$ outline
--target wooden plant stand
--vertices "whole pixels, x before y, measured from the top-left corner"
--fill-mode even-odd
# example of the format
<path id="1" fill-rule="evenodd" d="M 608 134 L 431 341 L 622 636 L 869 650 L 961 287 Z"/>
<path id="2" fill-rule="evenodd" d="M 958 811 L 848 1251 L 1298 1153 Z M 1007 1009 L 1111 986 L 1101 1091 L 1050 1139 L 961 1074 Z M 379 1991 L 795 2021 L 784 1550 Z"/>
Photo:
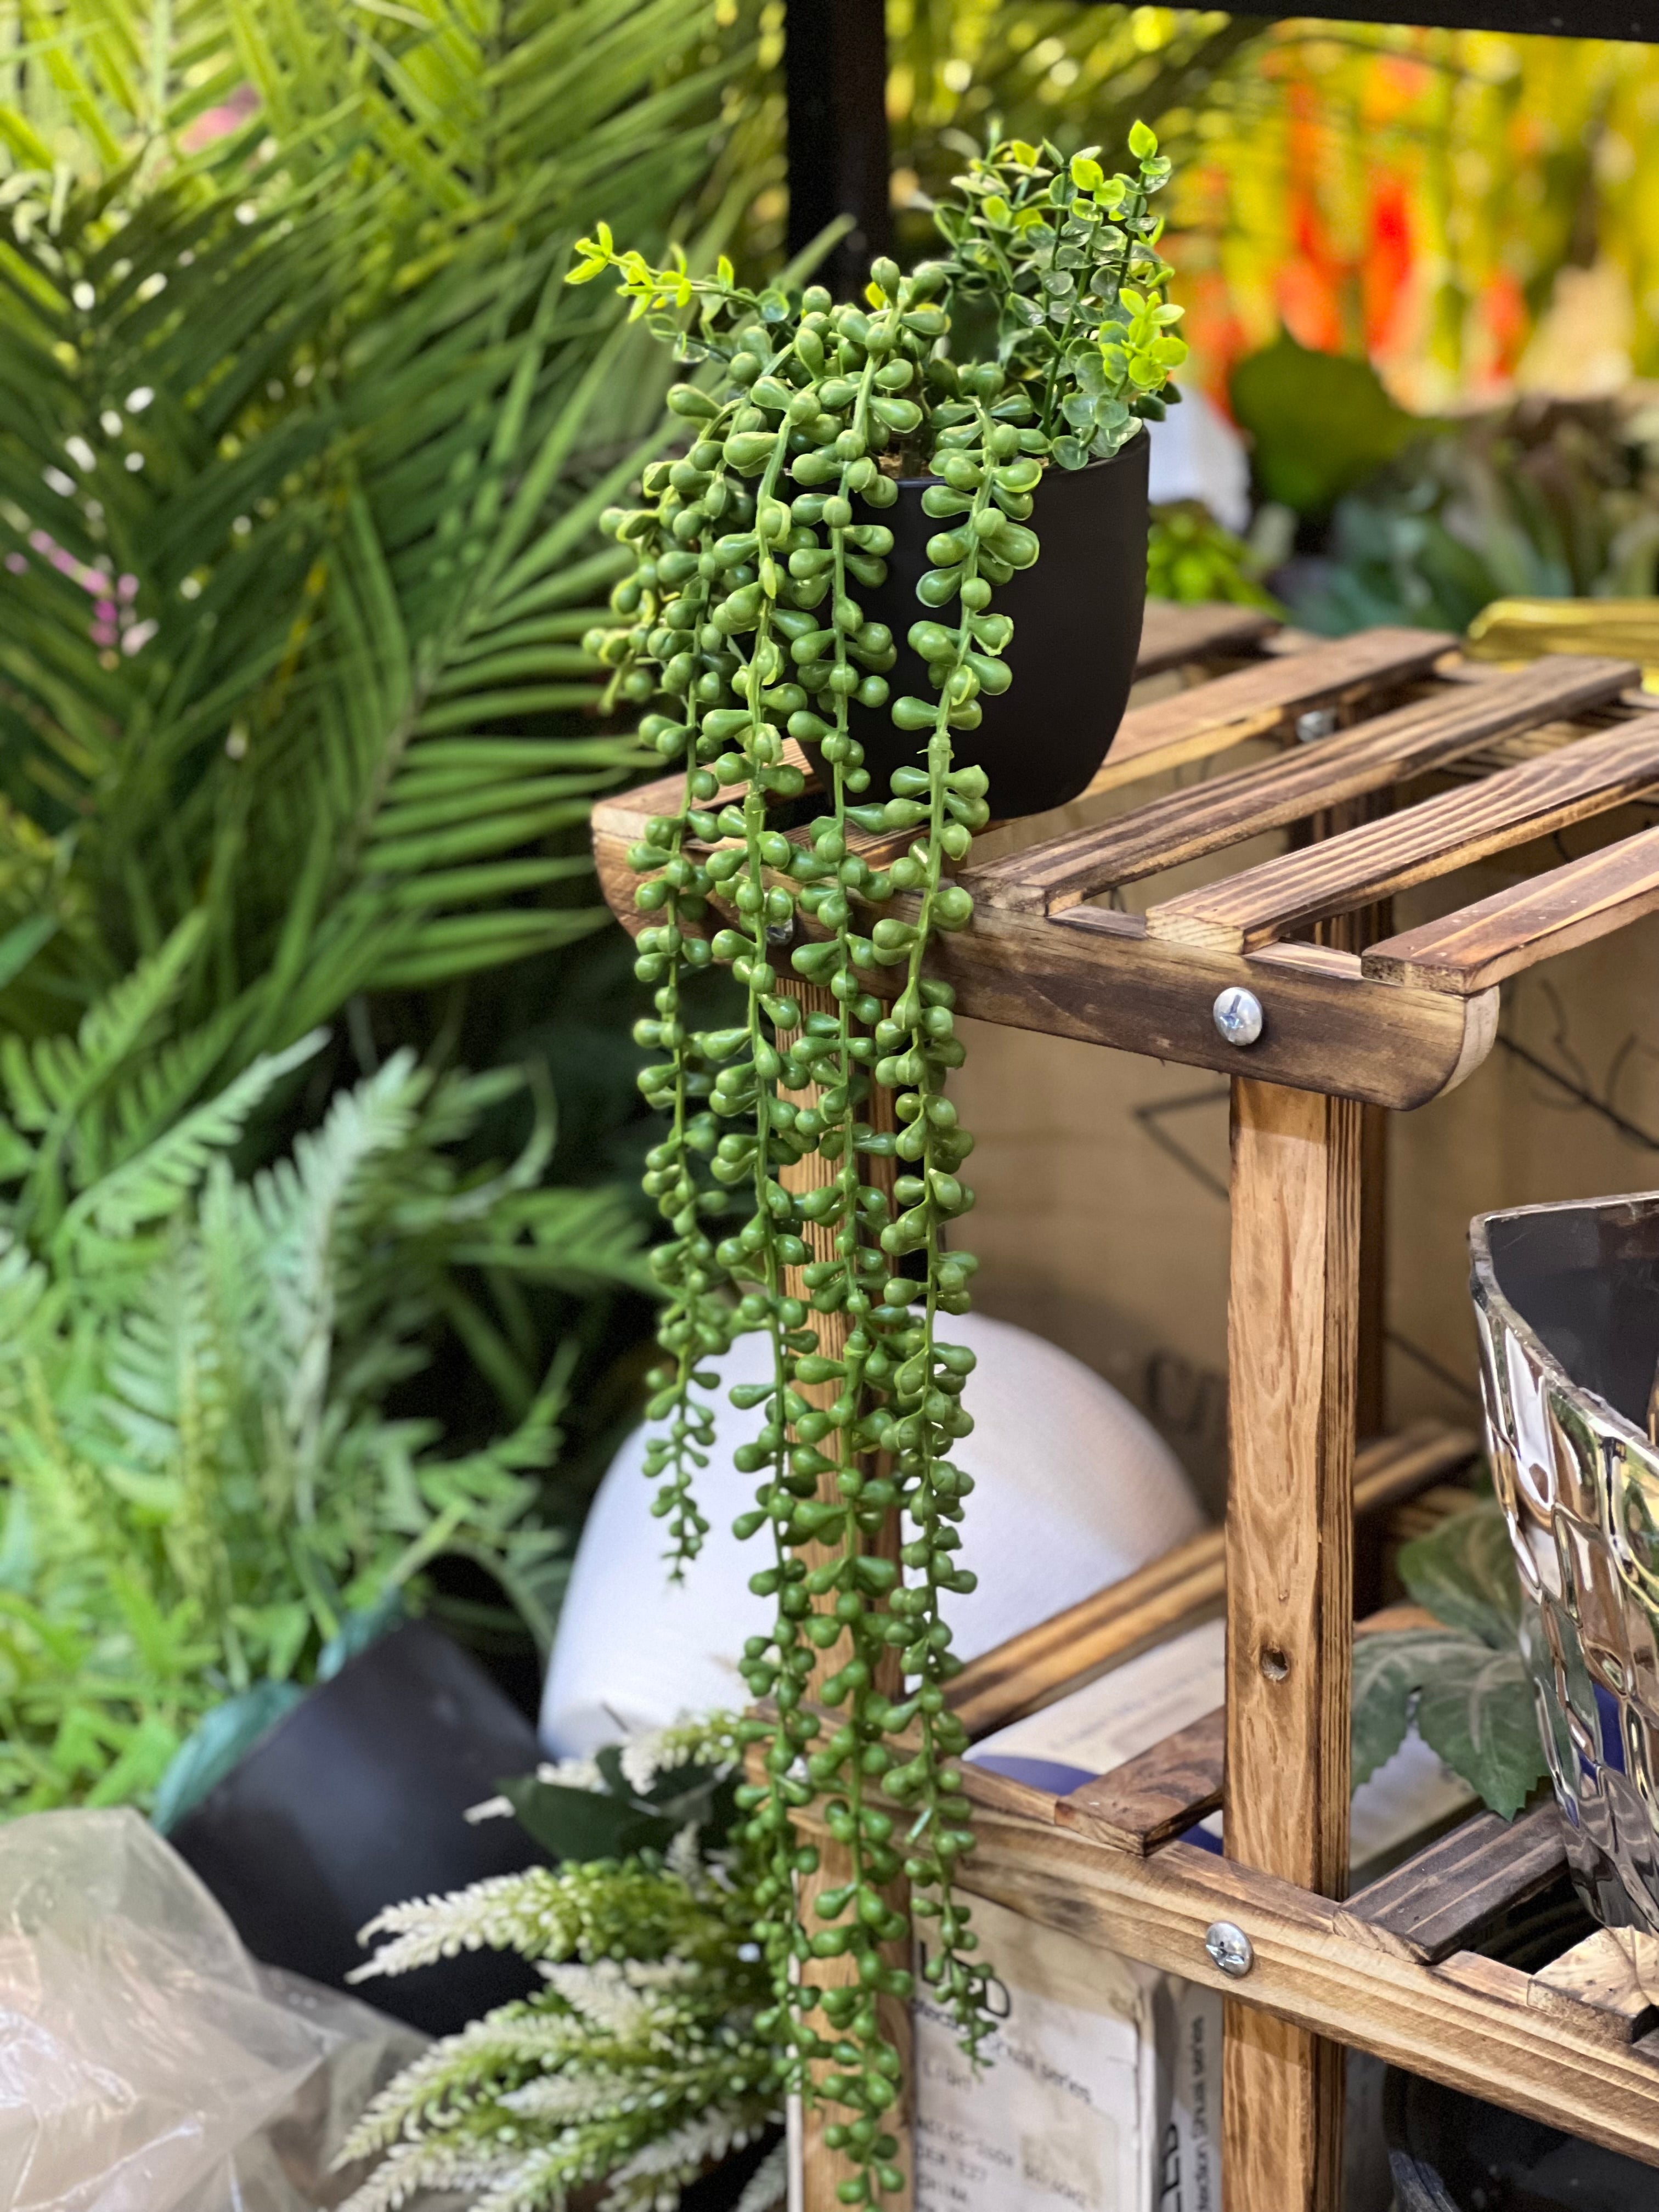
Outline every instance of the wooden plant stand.
<path id="1" fill-rule="evenodd" d="M 1128 714 L 1091 796 L 1271 739 L 1273 756 L 1172 791 L 963 871 L 976 915 L 937 957 L 963 1015 L 1142 1053 L 1233 1077 L 1229 1381 L 1231 1474 L 1226 1527 L 965 1670 L 954 1698 L 977 1736 L 1225 1603 L 1226 1710 L 1062 1799 L 971 1770 L 981 1836 L 963 1885 L 1039 1921 L 1225 1994 L 1223 2142 L 1227 2212 L 1339 2212 L 1343 2046 L 1355 2046 L 1659 2166 L 1659 1960 L 1653 1946 L 1601 1933 L 1533 1976 L 1484 1958 L 1474 1947 L 1495 1914 L 1557 1881 L 1565 1861 L 1553 1807 L 1506 1826 L 1484 1814 L 1346 1902 L 1357 1395 L 1376 1405 L 1375 1266 L 1362 1266 L 1367 1109 L 1410 1109 L 1455 1087 L 1492 1048 L 1503 980 L 1659 908 L 1659 828 L 1638 827 L 1476 903 L 1395 935 L 1387 909 L 1395 892 L 1659 793 L 1659 715 L 1626 663 L 1559 656 L 1512 672 L 1465 662 L 1443 635 L 1389 629 L 1323 643 L 1236 608 L 1151 607 L 1140 673 L 1182 669 L 1194 682 Z M 1297 825 L 1304 840 L 1277 857 L 1127 912 L 1092 901 L 1271 830 Z M 678 804 L 678 780 L 600 805 L 593 825 L 601 878 L 618 917 L 637 927 L 626 854 L 648 816 Z M 1370 1496 L 1398 1495 L 1468 1454 L 1470 1440 L 1431 1432 L 1370 1443 L 1358 1462 Z M 1205 1947 L 1219 1921 L 1249 1938 L 1249 1971 L 1230 1978 Z M 1261 1024 L 1254 1042 L 1229 1042 L 1217 1000 L 1249 993 Z M 1224 1802 L 1225 1860 L 1175 1838 Z M 830 2212 L 830 2171 L 808 2165 L 808 2212 Z"/>

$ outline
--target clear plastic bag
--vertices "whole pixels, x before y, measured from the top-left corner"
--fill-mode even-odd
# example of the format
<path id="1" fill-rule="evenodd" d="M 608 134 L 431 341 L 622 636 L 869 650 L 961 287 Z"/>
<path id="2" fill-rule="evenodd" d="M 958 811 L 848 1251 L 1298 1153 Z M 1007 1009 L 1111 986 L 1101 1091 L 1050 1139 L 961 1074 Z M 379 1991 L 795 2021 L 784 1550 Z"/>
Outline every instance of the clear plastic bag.
<path id="1" fill-rule="evenodd" d="M 356 1999 L 254 1964 L 213 1898 L 161 1838 L 132 1811 L 77 1811 L 29 1816 L 0 1830 L 0 2207 L 6 2212 L 308 2212 L 338 2203 L 356 2177 L 329 2171 L 336 2149 L 368 2098 L 424 2047 L 425 2039 Z"/>

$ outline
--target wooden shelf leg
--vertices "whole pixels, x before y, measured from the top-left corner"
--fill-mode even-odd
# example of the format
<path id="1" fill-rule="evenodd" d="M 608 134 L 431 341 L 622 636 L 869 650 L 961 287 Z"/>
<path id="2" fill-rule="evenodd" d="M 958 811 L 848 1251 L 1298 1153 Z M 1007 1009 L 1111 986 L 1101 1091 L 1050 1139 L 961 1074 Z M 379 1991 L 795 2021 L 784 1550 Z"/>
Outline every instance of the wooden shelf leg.
<path id="1" fill-rule="evenodd" d="M 1231 1470 L 1226 1539 L 1228 1612 L 1225 1832 L 1228 1856 L 1330 1897 L 1345 1893 L 1348 1862 L 1352 1637 L 1352 1510 L 1359 1269 L 1360 1109 L 1357 1103 L 1239 1079 L 1233 1085 L 1229 1366 Z M 1224 2167 L 1225 2212 L 1339 2212 L 1344 2059 L 1340 2048 L 1237 2002 L 1227 2006 L 1224 2041 Z"/>

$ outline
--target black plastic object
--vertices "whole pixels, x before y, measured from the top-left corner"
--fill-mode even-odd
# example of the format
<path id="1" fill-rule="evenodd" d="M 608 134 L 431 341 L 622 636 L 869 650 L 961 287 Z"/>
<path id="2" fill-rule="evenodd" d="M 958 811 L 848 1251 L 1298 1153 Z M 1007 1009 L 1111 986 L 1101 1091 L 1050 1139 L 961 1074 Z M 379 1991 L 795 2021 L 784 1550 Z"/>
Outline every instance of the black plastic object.
<path id="1" fill-rule="evenodd" d="M 1397 2071 L 1390 2071 L 1384 2088 L 1384 2119 L 1398 2212 L 1652 2212 L 1659 2186 L 1652 2168 L 1534 2121 Z"/>
<path id="2" fill-rule="evenodd" d="M 1398 2212 L 1651 2212 L 1659 2197 L 1659 2180 L 1651 2168 L 1553 2128 L 1390 2067 L 1383 2084 L 1383 2117 Z M 1593 1929 L 1593 1923 L 1561 1883 L 1544 1900 L 1515 1910 L 1507 1927 L 1480 1947 L 1522 1971 L 1534 1972 Z"/>
<path id="3" fill-rule="evenodd" d="M 1039 561 L 996 589 L 992 608 L 1012 619 L 1014 632 L 1006 656 L 1014 680 L 1001 696 L 981 696 L 981 727 L 952 732 L 956 762 L 981 765 L 989 777 L 988 799 L 994 818 L 1011 819 L 1056 808 L 1079 794 L 1104 760 L 1121 722 L 1134 674 L 1145 609 L 1150 443 L 1144 429 L 1115 459 L 1074 471 L 1048 467 L 1035 493 L 1030 525 L 1042 541 Z M 902 480 L 894 507 L 861 517 L 890 527 L 895 540 L 884 586 L 860 595 L 866 615 L 890 627 L 900 653 L 888 679 L 893 695 L 934 699 L 925 664 L 907 643 L 910 628 L 920 619 L 960 622 L 958 604 L 936 614 L 916 599 L 915 586 L 928 568 L 924 550 L 930 536 L 951 526 L 925 515 L 921 503 L 931 479 Z M 893 770 L 925 762 L 927 736 L 896 729 L 888 711 L 854 708 L 850 723 L 872 778 L 866 801 L 886 798 Z"/>
<path id="4" fill-rule="evenodd" d="M 468 1824 L 465 1811 L 495 1794 L 502 1780 L 531 1771 L 540 1755 L 533 1728 L 468 1654 L 428 1623 L 416 1621 L 381 1638 L 308 1694 L 174 1830 L 169 1839 L 215 1894 L 255 1958 L 339 1989 L 367 1957 L 356 1933 L 386 1905 L 453 1889 L 538 1863 L 544 1856 L 514 1819 Z M 533 1967 L 515 1955 L 483 1950 L 360 1988 L 379 2008 L 429 2033 L 442 2034 L 538 1985 Z"/>

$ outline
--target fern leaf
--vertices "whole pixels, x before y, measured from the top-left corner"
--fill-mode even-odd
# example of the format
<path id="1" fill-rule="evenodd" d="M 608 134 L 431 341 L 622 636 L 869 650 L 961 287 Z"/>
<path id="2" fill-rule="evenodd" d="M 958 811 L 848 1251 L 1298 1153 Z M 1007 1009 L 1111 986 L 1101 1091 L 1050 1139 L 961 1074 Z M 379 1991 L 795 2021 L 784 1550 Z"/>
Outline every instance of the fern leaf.
<path id="1" fill-rule="evenodd" d="M 176 1211 L 198 1186 L 213 1157 L 234 1144 L 252 1115 L 285 1074 L 313 1058 L 326 1040 L 325 1031 L 315 1030 L 283 1052 L 259 1056 L 216 1097 L 187 1114 L 162 1135 L 78 1196 L 60 1224 L 59 1239 L 67 1244 L 85 1221 L 90 1220 L 105 1237 L 122 1237 Z"/>

